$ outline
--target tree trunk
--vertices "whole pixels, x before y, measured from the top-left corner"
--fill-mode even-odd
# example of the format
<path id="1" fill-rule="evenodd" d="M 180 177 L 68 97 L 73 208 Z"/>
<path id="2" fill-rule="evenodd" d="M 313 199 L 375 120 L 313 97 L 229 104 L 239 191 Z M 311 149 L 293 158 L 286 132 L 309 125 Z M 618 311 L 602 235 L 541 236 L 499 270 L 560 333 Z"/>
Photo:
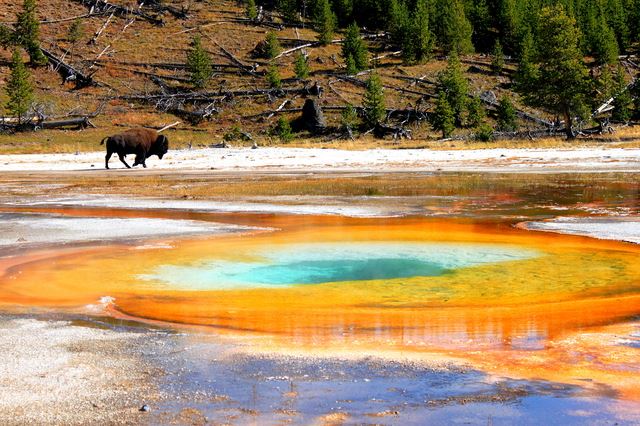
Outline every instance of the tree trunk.
<path id="1" fill-rule="evenodd" d="M 567 137 L 567 139 L 572 140 L 576 138 L 576 136 L 573 131 L 572 126 L 573 123 L 570 111 L 567 108 L 564 112 L 565 122 L 565 130 Z"/>

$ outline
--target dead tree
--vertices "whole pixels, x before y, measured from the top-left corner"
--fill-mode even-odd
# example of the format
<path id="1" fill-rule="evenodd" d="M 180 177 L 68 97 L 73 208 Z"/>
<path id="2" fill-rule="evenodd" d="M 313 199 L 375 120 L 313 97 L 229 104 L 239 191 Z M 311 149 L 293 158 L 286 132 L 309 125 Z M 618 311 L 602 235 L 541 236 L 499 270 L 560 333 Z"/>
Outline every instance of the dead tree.
<path id="1" fill-rule="evenodd" d="M 158 17 L 152 16 L 143 12 L 138 9 L 132 9 L 110 3 L 105 0 L 75 0 L 75 1 L 84 5 L 90 9 L 91 13 L 106 12 L 111 12 L 120 17 L 127 18 L 131 17 L 133 15 L 152 23 L 152 24 L 161 26 L 164 25 L 164 21 Z"/>
<path id="2" fill-rule="evenodd" d="M 59 72 L 63 79 L 63 82 L 74 81 L 76 89 L 92 86 L 96 84 L 91 75 L 87 75 L 70 65 L 66 63 L 51 52 L 45 49 L 41 49 L 43 53 L 47 58 L 49 62 L 53 67 L 53 68 Z"/>

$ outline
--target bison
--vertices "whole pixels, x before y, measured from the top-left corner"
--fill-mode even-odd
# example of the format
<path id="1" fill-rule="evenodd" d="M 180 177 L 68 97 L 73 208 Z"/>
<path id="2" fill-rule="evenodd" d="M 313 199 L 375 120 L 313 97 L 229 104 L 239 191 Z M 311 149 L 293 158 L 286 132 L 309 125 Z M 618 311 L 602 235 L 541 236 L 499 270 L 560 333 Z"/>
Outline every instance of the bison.
<path id="1" fill-rule="evenodd" d="M 132 129 L 103 139 L 100 144 L 106 144 L 105 168 L 109 169 L 108 162 L 113 153 L 117 153 L 121 162 L 128 168 L 132 168 L 125 160 L 126 154 L 136 154 L 134 167 L 139 164 L 146 168 L 145 159 L 153 155 L 157 155 L 161 159 L 168 150 L 168 138 L 151 129 L 140 128 L 138 129 Z"/>

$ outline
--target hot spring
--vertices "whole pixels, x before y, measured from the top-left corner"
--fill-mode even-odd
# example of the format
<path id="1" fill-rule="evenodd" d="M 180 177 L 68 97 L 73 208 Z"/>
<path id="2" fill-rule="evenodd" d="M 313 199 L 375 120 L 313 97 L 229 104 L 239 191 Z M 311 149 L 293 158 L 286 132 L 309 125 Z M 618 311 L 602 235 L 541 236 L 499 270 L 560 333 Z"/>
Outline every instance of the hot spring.
<path id="1" fill-rule="evenodd" d="M 259 288 L 280 288 L 302 285 L 356 281 L 388 280 L 402 278 L 443 276 L 456 269 L 485 264 L 519 260 L 536 256 L 536 252 L 516 247 L 473 244 L 386 243 L 373 242 L 369 243 L 326 243 L 282 245 L 256 250 L 248 259 L 235 261 L 225 260 L 215 260 L 200 262 L 194 265 L 161 265 L 153 273 L 139 275 L 141 279 L 159 284 L 158 288 L 186 290 L 219 290 Z"/>

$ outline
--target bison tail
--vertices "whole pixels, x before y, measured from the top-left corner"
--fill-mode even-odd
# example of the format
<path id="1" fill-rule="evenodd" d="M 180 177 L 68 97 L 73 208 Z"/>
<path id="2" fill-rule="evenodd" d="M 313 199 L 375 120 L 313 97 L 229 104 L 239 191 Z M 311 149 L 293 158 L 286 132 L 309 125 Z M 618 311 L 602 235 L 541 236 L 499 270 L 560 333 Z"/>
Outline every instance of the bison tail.
<path id="1" fill-rule="evenodd" d="M 100 143 L 100 145 L 104 145 L 105 141 L 109 139 L 109 137 L 105 137 Z"/>

